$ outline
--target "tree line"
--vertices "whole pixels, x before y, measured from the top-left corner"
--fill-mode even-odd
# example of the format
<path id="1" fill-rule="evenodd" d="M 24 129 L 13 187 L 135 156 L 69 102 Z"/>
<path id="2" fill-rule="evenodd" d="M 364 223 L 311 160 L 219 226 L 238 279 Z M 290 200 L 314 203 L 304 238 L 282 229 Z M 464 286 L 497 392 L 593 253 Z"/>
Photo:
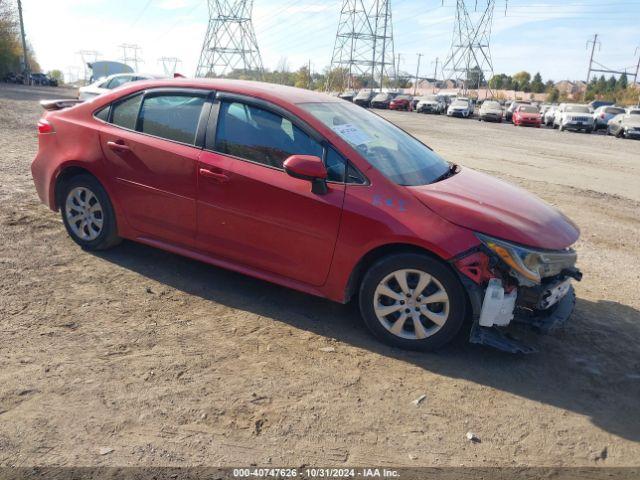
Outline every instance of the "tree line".
<path id="1" fill-rule="evenodd" d="M 9 73 L 22 73 L 23 69 L 23 52 L 19 28 L 19 24 L 15 8 L 9 0 L 0 0 L 0 79 Z M 40 72 L 40 67 L 36 60 L 32 49 L 28 44 L 27 49 L 27 57 L 32 72 Z"/>

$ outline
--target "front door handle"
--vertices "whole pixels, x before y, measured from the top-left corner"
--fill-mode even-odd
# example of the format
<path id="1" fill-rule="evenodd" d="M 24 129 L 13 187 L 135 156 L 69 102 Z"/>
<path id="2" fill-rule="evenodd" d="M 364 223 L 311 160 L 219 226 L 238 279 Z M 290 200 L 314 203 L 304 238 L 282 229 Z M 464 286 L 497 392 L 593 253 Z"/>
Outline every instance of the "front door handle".
<path id="1" fill-rule="evenodd" d="M 210 170 L 204 168 L 200 168 L 199 171 L 200 175 L 217 181 L 221 183 L 225 183 L 229 180 L 228 176 L 222 173 L 217 173 Z"/>
<path id="2" fill-rule="evenodd" d="M 112 150 L 120 152 L 128 152 L 131 150 L 130 147 L 123 143 L 121 143 L 113 141 L 107 141 L 107 146 Z"/>

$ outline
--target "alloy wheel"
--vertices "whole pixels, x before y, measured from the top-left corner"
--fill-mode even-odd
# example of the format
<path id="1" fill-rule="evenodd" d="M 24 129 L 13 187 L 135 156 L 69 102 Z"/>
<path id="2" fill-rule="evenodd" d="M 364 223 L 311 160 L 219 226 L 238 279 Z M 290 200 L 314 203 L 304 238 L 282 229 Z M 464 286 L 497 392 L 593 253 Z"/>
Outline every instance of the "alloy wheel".
<path id="1" fill-rule="evenodd" d="M 450 307 L 449 296 L 441 283 L 433 276 L 423 271 L 414 269 L 403 269 L 392 272 L 382 279 L 375 290 L 373 298 L 375 314 L 379 322 L 392 334 L 405 339 L 418 340 L 432 336 L 442 328 L 448 319 Z"/>
<path id="2" fill-rule="evenodd" d="M 103 209 L 96 195 L 88 187 L 76 187 L 69 191 L 66 199 L 65 208 L 65 215 L 69 226 L 73 233 L 79 238 L 86 241 L 91 241 L 96 239 L 100 234 L 102 230 L 104 222 L 104 214 Z"/>

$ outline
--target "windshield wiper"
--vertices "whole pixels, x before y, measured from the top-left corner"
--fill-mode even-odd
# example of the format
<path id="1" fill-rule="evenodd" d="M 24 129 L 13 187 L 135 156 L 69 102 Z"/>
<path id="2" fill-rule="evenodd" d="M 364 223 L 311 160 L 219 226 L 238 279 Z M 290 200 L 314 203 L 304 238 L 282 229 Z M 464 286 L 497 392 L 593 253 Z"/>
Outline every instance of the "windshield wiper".
<path id="1" fill-rule="evenodd" d="M 459 172 L 459 165 L 450 162 L 448 170 L 443 174 L 435 179 L 432 183 L 436 183 L 440 181 L 444 180 L 454 175 Z"/>

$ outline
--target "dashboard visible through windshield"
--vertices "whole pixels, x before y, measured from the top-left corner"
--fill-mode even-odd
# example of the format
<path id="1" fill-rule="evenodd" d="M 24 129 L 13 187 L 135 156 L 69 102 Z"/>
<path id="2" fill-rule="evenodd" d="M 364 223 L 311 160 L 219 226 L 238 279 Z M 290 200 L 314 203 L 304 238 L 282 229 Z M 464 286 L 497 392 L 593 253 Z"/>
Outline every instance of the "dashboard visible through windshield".
<path id="1" fill-rule="evenodd" d="M 416 139 L 391 123 L 371 112 L 353 104 L 345 102 L 328 102 L 326 103 L 303 103 L 298 105 L 311 114 L 352 146 L 375 168 L 392 181 L 400 185 L 411 186 L 423 185 L 432 183 L 447 173 L 450 165 L 438 155 Z"/>

